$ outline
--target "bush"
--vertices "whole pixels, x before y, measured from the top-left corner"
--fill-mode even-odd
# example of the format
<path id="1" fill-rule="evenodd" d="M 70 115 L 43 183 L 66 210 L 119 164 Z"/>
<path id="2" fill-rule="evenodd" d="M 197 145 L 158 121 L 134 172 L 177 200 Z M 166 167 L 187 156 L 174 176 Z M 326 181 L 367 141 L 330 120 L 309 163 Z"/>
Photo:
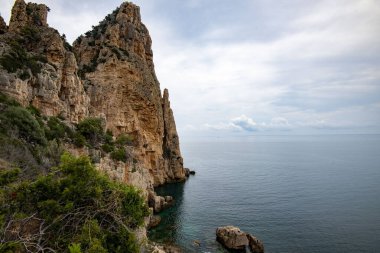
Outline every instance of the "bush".
<path id="1" fill-rule="evenodd" d="M 33 115 L 39 117 L 41 117 L 41 114 L 38 108 L 37 108 L 32 105 L 28 106 L 26 109 Z"/>
<path id="2" fill-rule="evenodd" d="M 115 142 L 116 145 L 120 146 L 131 145 L 133 144 L 133 140 L 134 140 L 133 136 L 128 135 L 123 133 L 124 134 L 120 134 L 117 138 Z"/>
<path id="3" fill-rule="evenodd" d="M 102 150 L 107 153 L 109 153 L 113 151 L 114 151 L 114 146 L 110 144 L 106 144 L 108 143 L 102 145 Z"/>
<path id="4" fill-rule="evenodd" d="M 102 120 L 99 118 L 86 118 L 77 125 L 77 129 L 78 133 L 85 137 L 85 138 L 91 146 L 96 146 L 97 144 L 103 140 L 104 132 L 104 130 L 102 124 Z"/>
<path id="5" fill-rule="evenodd" d="M 84 136 L 77 132 L 76 132 L 73 137 L 73 141 L 74 145 L 78 147 L 82 147 L 86 145 L 87 144 L 86 139 Z"/>
<path id="6" fill-rule="evenodd" d="M 22 237 L 29 241 L 45 248 L 51 248 L 58 252 L 138 252 L 138 245 L 131 230 L 143 224 L 144 219 L 149 213 L 144 200 L 136 189 L 121 183 L 113 182 L 96 170 L 87 157 L 76 158 L 67 153 L 62 156 L 59 167 L 52 169 L 48 175 L 42 176 L 33 181 L 21 181 L 7 185 L 1 188 L 0 209 L 0 216 L 4 218 L 0 228 L 4 235 L 0 248 L 16 243 L 20 239 L 11 236 L 13 231 L 19 234 L 21 239 L 19 246 L 24 245 Z M 30 246 L 29 250 L 37 253 L 37 248 Z M 45 231 L 40 238 L 40 228 Z"/>
<path id="7" fill-rule="evenodd" d="M 46 139 L 43 130 L 38 122 L 34 116 L 27 109 L 20 107 L 10 106 L 4 110 L 0 115 L 0 129 L 2 133 L 6 133 L 11 136 L 10 132 L 12 131 L 12 134 L 17 136 L 22 139 L 32 144 L 46 145 Z"/>
<path id="8" fill-rule="evenodd" d="M 17 169 L 5 170 L 0 171 L 0 185 L 1 187 L 11 183 L 15 181 L 18 177 L 21 171 L 19 170 L 21 169 L 15 168 Z"/>
<path id="9" fill-rule="evenodd" d="M 81 253 L 81 245 L 77 243 L 72 243 L 74 244 L 69 245 L 69 253 Z"/>
<path id="10" fill-rule="evenodd" d="M 10 106 L 21 106 L 18 102 L 6 95 L 0 92 L 0 103 L 3 104 Z"/>
<path id="11" fill-rule="evenodd" d="M 41 72 L 41 67 L 40 63 L 36 60 L 37 58 L 29 56 L 25 50 L 23 46 L 18 43 L 13 41 L 11 44 L 11 49 L 9 53 L 4 55 L 0 58 L 0 63 L 3 67 L 5 69 L 10 73 L 14 73 L 20 69 L 21 71 L 19 77 L 24 80 L 28 79 L 30 76 L 28 70 L 29 68 L 33 76 Z"/>
<path id="12" fill-rule="evenodd" d="M 19 167 L 26 173 L 31 174 L 36 173 L 32 169 L 38 167 L 37 160 L 26 143 L 24 141 L 14 138 L 0 134 L 0 158 L 6 161 L 14 166 Z"/>
<path id="13" fill-rule="evenodd" d="M 46 129 L 46 136 L 48 140 L 59 139 L 57 140 L 62 139 L 66 137 L 71 137 L 73 134 L 71 129 L 66 125 L 57 117 L 50 117 L 47 123 L 48 129 Z"/>
<path id="14" fill-rule="evenodd" d="M 111 155 L 110 155 L 113 160 L 126 162 L 128 157 L 127 158 L 127 153 L 125 149 L 125 148 L 121 147 L 123 148 L 119 148 L 111 152 Z"/>
<path id="15" fill-rule="evenodd" d="M 42 38 L 40 33 L 38 29 L 36 27 L 30 26 L 26 26 L 22 28 L 20 32 L 22 36 L 22 40 L 23 44 L 32 45 L 33 45 L 41 41 Z"/>

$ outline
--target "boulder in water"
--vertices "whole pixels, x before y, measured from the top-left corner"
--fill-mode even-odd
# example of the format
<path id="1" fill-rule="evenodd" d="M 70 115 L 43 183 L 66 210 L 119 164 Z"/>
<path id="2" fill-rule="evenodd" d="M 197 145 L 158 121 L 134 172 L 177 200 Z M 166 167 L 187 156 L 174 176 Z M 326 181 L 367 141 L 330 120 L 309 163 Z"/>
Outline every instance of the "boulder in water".
<path id="1" fill-rule="evenodd" d="M 249 241 L 249 246 L 252 252 L 255 253 L 264 253 L 264 246 L 262 241 L 258 239 L 254 236 L 250 234 L 247 234 L 247 237 Z"/>
<path id="2" fill-rule="evenodd" d="M 247 252 L 249 249 L 253 253 L 264 253 L 264 247 L 263 242 L 252 235 L 241 231 L 238 227 L 232 226 L 226 226 L 224 227 L 220 227 L 216 229 L 216 233 L 217 239 L 222 245 L 228 249 L 237 250 L 244 252 Z"/>
<path id="3" fill-rule="evenodd" d="M 249 243 L 246 233 L 241 231 L 238 227 L 230 226 L 226 226 L 224 227 L 219 227 L 216 229 L 216 233 L 217 239 L 222 245 L 229 249 L 242 250 L 246 248 L 246 247 Z"/>

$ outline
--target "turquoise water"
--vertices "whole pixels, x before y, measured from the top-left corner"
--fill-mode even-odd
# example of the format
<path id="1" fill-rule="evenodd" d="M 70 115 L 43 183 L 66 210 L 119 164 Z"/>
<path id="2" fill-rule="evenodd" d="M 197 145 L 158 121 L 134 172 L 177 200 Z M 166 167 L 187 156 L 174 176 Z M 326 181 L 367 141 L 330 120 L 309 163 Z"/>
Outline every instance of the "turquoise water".
<path id="1" fill-rule="evenodd" d="M 177 244 L 186 252 L 226 252 L 215 240 L 215 230 L 218 226 L 235 225 L 263 240 L 267 252 L 296 253 L 380 252 L 380 135 L 347 135 L 325 136 L 268 136 L 254 137 L 244 141 L 236 142 L 182 143 L 181 147 L 185 161 L 185 165 L 196 170 L 197 174 L 185 183 L 169 185 L 157 189 L 158 193 L 164 195 L 170 194 L 176 198 L 175 206 L 161 213 L 163 220 L 160 226 L 150 232 L 150 238 L 157 241 Z M 200 241 L 201 247 L 193 245 L 194 240 Z"/>

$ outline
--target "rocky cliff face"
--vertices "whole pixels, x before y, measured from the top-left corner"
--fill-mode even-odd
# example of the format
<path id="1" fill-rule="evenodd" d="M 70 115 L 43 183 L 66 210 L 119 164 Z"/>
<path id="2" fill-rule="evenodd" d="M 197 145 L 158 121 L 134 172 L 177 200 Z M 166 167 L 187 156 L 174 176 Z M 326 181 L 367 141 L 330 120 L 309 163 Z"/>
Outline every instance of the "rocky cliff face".
<path id="1" fill-rule="evenodd" d="M 127 162 L 115 162 L 107 156 L 101 157 L 97 165 L 99 169 L 105 171 L 113 177 L 141 188 L 147 194 L 152 191 L 154 186 L 185 179 L 185 175 L 173 113 L 170 107 L 168 91 L 161 95 L 160 85 L 155 74 L 149 32 L 141 20 L 139 9 L 136 5 L 126 2 L 109 15 L 92 30 L 77 39 L 72 48 L 56 30 L 48 26 L 47 21 L 48 6 L 30 3 L 26 4 L 23 0 L 17 0 L 13 8 L 9 28 L 0 20 L 0 55 L 1 59 L 0 74 L 0 91 L 12 96 L 25 106 L 32 105 L 40 109 L 43 114 L 50 116 L 60 116 L 66 118 L 68 122 L 75 124 L 87 117 L 96 117 L 104 119 L 105 125 L 116 136 L 124 134 L 133 139 L 133 145 L 128 147 L 130 158 Z M 71 148 L 74 153 L 85 153 L 90 151 Z"/>
<path id="2" fill-rule="evenodd" d="M 83 88 L 82 82 L 76 74 L 78 69 L 74 53 L 65 48 L 65 41 L 55 29 L 48 27 L 46 21 L 48 8 L 44 5 L 39 5 L 31 3 L 25 4 L 24 0 L 17 0 L 12 10 L 12 14 L 9 26 L 8 32 L 2 35 L 0 41 L 0 53 L 3 57 L 2 63 L 2 69 L 0 69 L 0 90 L 14 97 L 21 103 L 26 106 L 31 104 L 40 109 L 46 116 L 61 115 L 70 121 L 76 123 L 88 115 L 88 109 L 89 99 Z M 3 56 L 11 56 L 6 58 Z"/>
<path id="3" fill-rule="evenodd" d="M 3 18 L 0 16 L 0 34 L 3 34 L 7 32 L 8 28 Z"/>
<path id="4" fill-rule="evenodd" d="M 12 32 L 17 32 L 24 28 L 24 27 L 32 25 L 39 26 L 47 27 L 47 13 L 49 9 L 46 5 L 40 4 L 30 3 L 26 4 L 23 0 L 16 0 L 13 9 L 12 7 L 11 21 L 10 19 L 9 30 Z"/>

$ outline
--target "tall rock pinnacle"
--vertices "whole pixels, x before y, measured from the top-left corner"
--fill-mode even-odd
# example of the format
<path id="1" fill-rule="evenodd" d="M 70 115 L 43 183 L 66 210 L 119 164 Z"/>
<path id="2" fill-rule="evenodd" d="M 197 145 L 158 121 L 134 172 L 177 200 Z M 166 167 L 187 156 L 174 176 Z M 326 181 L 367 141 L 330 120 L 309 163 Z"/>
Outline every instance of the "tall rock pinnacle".
<path id="1" fill-rule="evenodd" d="M 55 29 L 47 26 L 47 17 L 48 7 L 42 4 L 26 3 L 22 0 L 17 0 L 14 5 L 8 31 L 0 25 L 5 34 L 0 34 L 0 57 L 6 55 L 11 56 L 21 52 L 25 59 L 15 68 L 0 67 L 0 91 L 12 96 L 25 106 L 32 105 L 38 108 L 46 116 L 61 116 L 73 125 L 88 117 L 102 118 L 107 130 L 112 131 L 114 136 L 124 135 L 133 140 L 133 144 L 127 147 L 130 159 L 126 162 L 114 162 L 106 153 L 98 159 L 98 168 L 118 179 L 143 189 L 147 196 L 154 186 L 185 179 L 185 174 L 173 112 L 170 106 L 168 91 L 164 91 L 162 96 L 159 83 L 156 76 L 153 62 L 152 41 L 148 31 L 141 19 L 139 7 L 129 2 L 125 2 L 90 31 L 79 37 L 71 47 Z"/>
<path id="2" fill-rule="evenodd" d="M 42 4 L 29 3 L 27 4 L 22 0 L 16 0 L 14 5 L 12 9 L 11 19 L 9 25 L 9 31 L 14 32 L 19 31 L 22 27 L 34 25 L 37 26 L 47 26 L 47 13 L 49 9 L 46 5 Z"/>

